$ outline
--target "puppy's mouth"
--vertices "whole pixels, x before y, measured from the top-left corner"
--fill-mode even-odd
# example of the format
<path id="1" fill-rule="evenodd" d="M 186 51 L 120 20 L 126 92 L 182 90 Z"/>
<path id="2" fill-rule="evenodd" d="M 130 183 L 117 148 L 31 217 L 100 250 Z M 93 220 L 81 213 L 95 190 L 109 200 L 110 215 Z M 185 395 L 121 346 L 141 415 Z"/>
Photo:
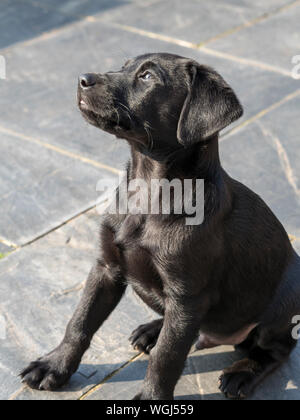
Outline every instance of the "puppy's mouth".
<path id="1" fill-rule="evenodd" d="M 89 106 L 85 100 L 81 99 L 79 100 L 79 104 L 78 104 L 80 109 L 83 110 L 89 110 Z"/>
<path id="2" fill-rule="evenodd" d="M 92 99 L 89 98 L 88 95 L 84 95 L 79 87 L 77 97 L 77 103 L 79 108 L 83 113 L 87 112 L 91 112 L 96 115 L 101 115 L 101 108 L 104 108 L 104 105 L 103 107 L 97 106 L 98 109 L 96 109 L 96 107 L 93 103 Z"/>
<path id="3" fill-rule="evenodd" d="M 82 95 L 80 91 L 78 93 L 78 106 L 85 120 L 92 125 L 103 130 L 113 133 L 115 132 L 119 125 L 118 116 L 112 107 L 105 104 L 97 104 L 97 108 L 89 98 Z"/>
<path id="4" fill-rule="evenodd" d="M 129 131 L 131 127 L 130 120 L 127 115 L 124 115 L 123 111 L 116 106 L 110 98 L 93 97 L 93 95 L 87 94 L 79 87 L 78 91 L 77 100 L 78 106 L 83 116 L 87 122 L 94 126 L 117 136 L 118 137 L 122 137 L 125 133 Z"/>

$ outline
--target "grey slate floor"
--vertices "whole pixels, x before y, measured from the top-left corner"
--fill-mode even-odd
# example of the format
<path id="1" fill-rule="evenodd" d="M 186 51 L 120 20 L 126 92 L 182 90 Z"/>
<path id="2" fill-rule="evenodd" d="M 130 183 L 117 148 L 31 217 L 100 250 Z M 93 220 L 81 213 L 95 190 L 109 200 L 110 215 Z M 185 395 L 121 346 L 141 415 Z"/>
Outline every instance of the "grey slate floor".
<path id="1" fill-rule="evenodd" d="M 89 71 L 103 72 L 119 68 L 127 58 L 146 52 L 167 51 L 194 58 L 200 62 L 214 66 L 235 89 L 245 108 L 245 116 L 221 135 L 221 154 L 223 165 L 229 173 L 256 191 L 264 198 L 286 227 L 296 248 L 300 253 L 300 81 L 292 77 L 292 57 L 300 55 L 300 0 L 31 0 L 2 0 L 0 10 L 0 55 L 6 59 L 6 80 L 0 79 L 0 342 L 0 399 L 20 400 L 101 399 L 130 399 L 140 386 L 147 364 L 147 357 L 138 354 L 129 346 L 128 337 L 134 328 L 155 316 L 130 291 L 95 337 L 78 370 L 66 387 L 55 393 L 33 391 L 19 383 L 18 372 L 31 360 L 51 350 L 61 339 L 67 322 L 77 302 L 97 248 L 98 212 L 94 209 L 99 193 L 95 190 L 98 180 L 119 175 L 129 155 L 127 144 L 85 124 L 76 108 L 76 87 L 78 74 Z M 224 399 L 218 390 L 218 377 L 221 371 L 239 357 L 231 347 L 221 347 L 203 352 L 191 352 L 183 375 L 176 388 L 176 399 Z M 252 399 L 300 400 L 300 345 L 287 363 L 260 386 Z"/>

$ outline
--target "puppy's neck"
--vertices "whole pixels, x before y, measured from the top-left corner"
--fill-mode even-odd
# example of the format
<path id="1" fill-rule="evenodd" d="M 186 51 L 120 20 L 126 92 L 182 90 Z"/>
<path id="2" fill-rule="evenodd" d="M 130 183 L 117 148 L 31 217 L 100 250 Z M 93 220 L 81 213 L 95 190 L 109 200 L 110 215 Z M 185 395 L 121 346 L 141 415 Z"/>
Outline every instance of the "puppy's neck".
<path id="1" fill-rule="evenodd" d="M 139 151 L 134 147 L 130 148 L 132 156 L 130 174 L 130 179 L 139 178 L 148 181 L 152 179 L 166 179 L 171 180 L 176 178 L 181 179 L 203 179 L 207 181 L 212 182 L 219 180 L 222 174 L 219 155 L 218 135 L 205 142 L 200 142 L 187 148 L 181 146 L 165 155 L 164 159 L 157 160 L 149 155 L 147 155 L 143 152 Z"/>

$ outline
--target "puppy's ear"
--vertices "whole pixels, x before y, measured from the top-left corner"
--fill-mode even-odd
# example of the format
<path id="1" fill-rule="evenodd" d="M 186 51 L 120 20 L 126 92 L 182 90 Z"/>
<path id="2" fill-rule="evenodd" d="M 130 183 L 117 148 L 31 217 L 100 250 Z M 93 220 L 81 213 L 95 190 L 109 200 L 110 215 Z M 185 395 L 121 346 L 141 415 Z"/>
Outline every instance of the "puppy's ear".
<path id="1" fill-rule="evenodd" d="M 197 64 L 196 62 L 191 62 L 187 65 L 188 85 L 189 91 L 181 112 L 177 130 L 177 137 L 179 142 L 185 146 L 188 146 L 197 142 L 206 140 L 223 129 L 234 121 L 241 117 L 243 113 L 243 109 L 234 92 L 221 76 L 211 68 Z"/>

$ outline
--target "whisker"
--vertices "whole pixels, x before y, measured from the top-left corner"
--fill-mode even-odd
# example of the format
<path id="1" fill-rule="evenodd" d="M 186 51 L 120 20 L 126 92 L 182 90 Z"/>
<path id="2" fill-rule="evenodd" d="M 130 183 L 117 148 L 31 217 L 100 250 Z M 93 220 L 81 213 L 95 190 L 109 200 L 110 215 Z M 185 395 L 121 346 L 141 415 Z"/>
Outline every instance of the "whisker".
<path id="1" fill-rule="evenodd" d="M 147 120 L 144 124 L 144 128 L 147 134 L 148 140 L 148 146 L 151 152 L 151 149 L 152 151 L 154 145 L 151 130 L 153 130 L 149 122 Z"/>
<path id="2" fill-rule="evenodd" d="M 115 108 L 114 110 L 117 116 L 117 125 L 120 125 L 120 116 L 118 110 Z"/>
<path id="3" fill-rule="evenodd" d="M 127 106 L 120 102 L 121 101 L 116 100 L 116 103 L 122 107 L 123 107 L 131 123 L 132 123 L 132 119 L 131 117 L 130 110 Z"/>

